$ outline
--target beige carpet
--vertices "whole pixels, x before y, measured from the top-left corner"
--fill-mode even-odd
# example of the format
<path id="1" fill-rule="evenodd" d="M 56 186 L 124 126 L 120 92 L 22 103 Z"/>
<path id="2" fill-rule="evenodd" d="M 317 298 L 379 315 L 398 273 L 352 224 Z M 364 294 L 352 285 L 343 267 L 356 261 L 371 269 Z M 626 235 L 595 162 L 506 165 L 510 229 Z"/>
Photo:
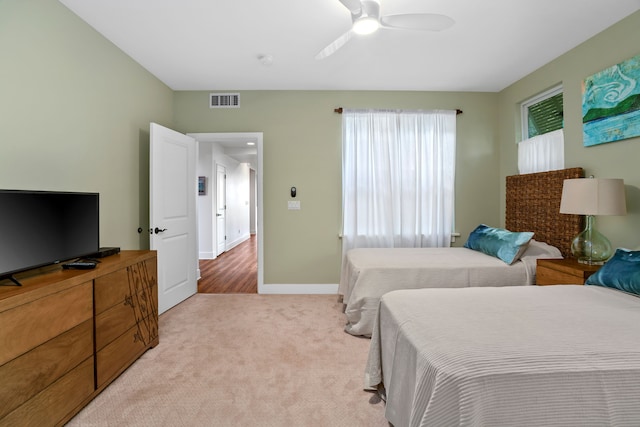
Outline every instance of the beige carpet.
<path id="1" fill-rule="evenodd" d="M 253 295 L 198 294 L 160 316 L 160 344 L 147 352 L 73 419 L 67 426 L 368 426 L 389 426 L 383 417 L 384 405 L 374 394 L 362 391 L 364 370 L 370 340 L 351 336 L 343 331 L 344 316 L 335 295 Z"/>

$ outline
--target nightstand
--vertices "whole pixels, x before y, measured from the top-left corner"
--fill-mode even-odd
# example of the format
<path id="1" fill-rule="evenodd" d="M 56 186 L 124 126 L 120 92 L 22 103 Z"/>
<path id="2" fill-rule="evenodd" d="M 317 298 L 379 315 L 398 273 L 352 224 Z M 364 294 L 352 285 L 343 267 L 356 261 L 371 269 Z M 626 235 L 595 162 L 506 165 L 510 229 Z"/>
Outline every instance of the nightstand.
<path id="1" fill-rule="evenodd" d="M 590 265 L 579 263 L 574 259 L 537 259 L 536 278 L 536 284 L 541 286 L 546 285 L 577 284 L 583 285 L 588 277 L 597 271 L 602 266 L 598 265 Z"/>

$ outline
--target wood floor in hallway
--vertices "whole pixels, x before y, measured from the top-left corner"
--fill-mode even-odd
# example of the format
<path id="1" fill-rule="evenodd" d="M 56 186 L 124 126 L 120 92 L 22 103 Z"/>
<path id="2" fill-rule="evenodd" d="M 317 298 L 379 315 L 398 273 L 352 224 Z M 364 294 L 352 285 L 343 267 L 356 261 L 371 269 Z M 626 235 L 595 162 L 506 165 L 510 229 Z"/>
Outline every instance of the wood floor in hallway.
<path id="1" fill-rule="evenodd" d="M 256 235 L 252 235 L 248 240 L 212 260 L 200 260 L 199 263 L 201 274 L 201 278 L 198 282 L 198 293 L 257 293 L 257 240 Z"/>

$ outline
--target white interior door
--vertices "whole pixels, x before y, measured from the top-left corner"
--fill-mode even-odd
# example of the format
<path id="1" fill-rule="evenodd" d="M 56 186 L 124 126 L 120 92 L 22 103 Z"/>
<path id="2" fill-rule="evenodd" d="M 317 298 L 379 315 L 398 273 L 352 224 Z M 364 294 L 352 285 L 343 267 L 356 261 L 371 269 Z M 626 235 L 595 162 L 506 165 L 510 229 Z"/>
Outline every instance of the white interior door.
<path id="1" fill-rule="evenodd" d="M 226 168 L 221 165 L 216 165 L 216 226 L 217 246 L 216 257 L 226 251 Z"/>
<path id="2" fill-rule="evenodd" d="M 197 292 L 197 272 L 198 268 L 197 247 L 196 200 L 197 190 L 196 167 L 197 145 L 193 138 L 151 122 L 150 131 L 150 225 L 151 229 L 150 248 L 157 251 L 158 263 L 158 301 L 159 313 L 164 312 Z"/>

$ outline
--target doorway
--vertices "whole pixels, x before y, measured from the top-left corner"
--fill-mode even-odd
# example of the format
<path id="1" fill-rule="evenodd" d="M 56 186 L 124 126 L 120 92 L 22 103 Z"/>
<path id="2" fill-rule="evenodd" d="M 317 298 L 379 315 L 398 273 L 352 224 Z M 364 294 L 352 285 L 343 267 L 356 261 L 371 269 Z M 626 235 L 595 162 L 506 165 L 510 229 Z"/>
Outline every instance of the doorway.
<path id="1" fill-rule="evenodd" d="M 249 133 L 189 133 L 198 143 L 199 150 L 198 161 L 198 175 L 213 178 L 206 180 L 208 193 L 198 198 L 198 215 L 199 257 L 204 264 L 213 263 L 231 262 L 231 255 L 246 259 L 247 256 L 253 256 L 257 285 L 257 292 L 260 293 L 264 283 L 263 276 L 263 243 L 262 162 L 263 140 L 261 131 Z M 241 170 L 242 181 L 246 171 L 248 190 L 244 197 L 244 183 L 241 191 L 234 187 L 233 174 L 236 169 Z M 201 268 L 201 280 L 206 282 L 212 273 L 205 268 Z M 242 209 L 242 224 L 236 223 L 238 209 Z M 224 228 L 226 240 L 220 238 Z M 218 200 L 222 191 L 227 196 Z M 217 219 L 224 217 L 225 226 Z M 224 210 L 217 209 L 221 204 L 225 204 Z"/>
<path id="2" fill-rule="evenodd" d="M 226 183 L 226 168 L 220 164 L 216 164 L 216 182 L 215 211 L 216 233 L 216 257 L 219 256 L 226 251 L 226 190 L 227 192 Z"/>

